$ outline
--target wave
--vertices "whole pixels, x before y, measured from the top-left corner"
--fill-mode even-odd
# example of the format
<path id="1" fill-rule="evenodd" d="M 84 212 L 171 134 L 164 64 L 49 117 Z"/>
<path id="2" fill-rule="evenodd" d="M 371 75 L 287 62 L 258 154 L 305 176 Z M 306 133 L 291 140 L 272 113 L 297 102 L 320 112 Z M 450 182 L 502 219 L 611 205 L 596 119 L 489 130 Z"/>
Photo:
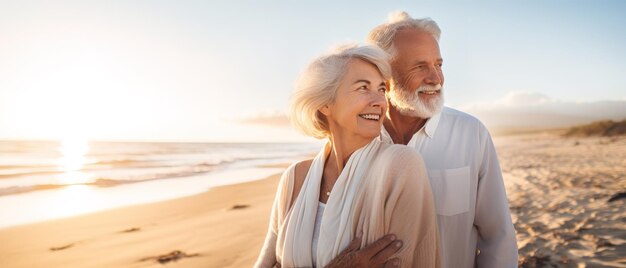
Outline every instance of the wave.
<path id="1" fill-rule="evenodd" d="M 135 168 L 139 169 L 146 168 L 167 168 L 184 167 L 185 165 L 166 163 L 168 161 L 142 160 L 123 159 L 125 160 L 110 160 L 98 161 L 86 164 L 76 171 L 82 171 L 86 172 L 93 171 L 109 170 L 117 168 Z M 37 166 L 31 165 L 10 165 L 12 166 L 6 165 L 4 166 L 0 166 L 0 179 L 11 178 L 35 175 L 59 175 L 67 172 L 68 171 L 59 170 L 59 166 L 55 165 L 41 165 Z M 209 162 L 202 162 L 193 165 L 196 167 L 211 167 L 232 162 L 231 160 L 224 160 L 213 163 Z"/>
<path id="2" fill-rule="evenodd" d="M 0 196 L 4 196 L 31 192 L 45 190 L 53 190 L 77 185 L 81 185 L 97 187 L 112 187 L 127 184 L 139 183 L 144 182 L 158 180 L 182 178 L 207 173 L 216 170 L 215 165 L 199 164 L 200 165 L 191 166 L 189 170 L 176 172 L 156 174 L 150 174 L 120 179 L 106 178 L 98 178 L 88 182 L 83 183 L 63 184 L 42 184 L 23 186 L 13 186 L 4 188 L 0 188 Z"/>

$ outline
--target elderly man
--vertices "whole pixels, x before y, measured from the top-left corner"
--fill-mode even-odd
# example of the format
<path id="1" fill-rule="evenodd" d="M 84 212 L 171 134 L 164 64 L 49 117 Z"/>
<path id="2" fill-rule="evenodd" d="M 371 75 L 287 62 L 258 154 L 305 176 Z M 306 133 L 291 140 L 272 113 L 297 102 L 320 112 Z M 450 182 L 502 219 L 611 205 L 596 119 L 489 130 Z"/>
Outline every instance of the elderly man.
<path id="1" fill-rule="evenodd" d="M 381 138 L 387 142 L 408 145 L 421 153 L 427 166 L 436 207 L 444 267 L 454 268 L 467 267 L 517 267 L 517 249 L 515 233 L 510 214 L 501 172 L 496 153 L 489 133 L 479 120 L 465 113 L 443 106 L 443 83 L 442 60 L 438 44 L 440 29 L 434 21 L 429 19 L 413 19 L 403 11 L 392 15 L 390 22 L 380 25 L 371 31 L 368 40 L 392 54 L 393 75 L 390 82 L 389 99 L 390 105 Z M 393 237 L 388 236 L 361 250 L 349 250 L 336 258 L 333 264 L 366 262 L 370 255 L 383 254 L 391 256 L 396 249 L 391 248 Z M 392 267 L 393 258 L 385 267 Z"/>

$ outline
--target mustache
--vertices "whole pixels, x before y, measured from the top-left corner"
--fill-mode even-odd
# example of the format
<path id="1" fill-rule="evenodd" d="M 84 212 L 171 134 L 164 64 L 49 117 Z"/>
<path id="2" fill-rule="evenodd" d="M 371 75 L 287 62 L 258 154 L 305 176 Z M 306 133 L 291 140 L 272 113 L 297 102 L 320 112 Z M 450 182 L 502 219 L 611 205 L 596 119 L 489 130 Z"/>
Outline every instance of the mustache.
<path id="1" fill-rule="evenodd" d="M 438 85 L 423 85 L 417 88 L 416 91 L 417 93 L 422 92 L 433 91 L 437 91 L 442 90 L 442 85 L 440 84 L 436 84 Z"/>

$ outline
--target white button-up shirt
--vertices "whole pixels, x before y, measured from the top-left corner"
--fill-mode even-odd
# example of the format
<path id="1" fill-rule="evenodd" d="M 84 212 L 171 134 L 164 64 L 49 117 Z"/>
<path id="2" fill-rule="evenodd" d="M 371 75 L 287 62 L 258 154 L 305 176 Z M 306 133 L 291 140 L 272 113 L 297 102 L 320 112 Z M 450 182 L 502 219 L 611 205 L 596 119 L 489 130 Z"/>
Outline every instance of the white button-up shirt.
<path id="1" fill-rule="evenodd" d="M 479 120 L 470 115 L 444 106 L 441 113 L 429 118 L 421 130 L 415 133 L 407 145 L 421 153 L 427 167 L 436 208 L 444 266 L 450 268 L 473 267 L 517 267 L 518 253 L 515 233 L 510 214 L 501 171 L 494 146 L 487 130 Z M 383 128 L 381 138 L 384 142 L 394 143 L 387 131 Z"/>

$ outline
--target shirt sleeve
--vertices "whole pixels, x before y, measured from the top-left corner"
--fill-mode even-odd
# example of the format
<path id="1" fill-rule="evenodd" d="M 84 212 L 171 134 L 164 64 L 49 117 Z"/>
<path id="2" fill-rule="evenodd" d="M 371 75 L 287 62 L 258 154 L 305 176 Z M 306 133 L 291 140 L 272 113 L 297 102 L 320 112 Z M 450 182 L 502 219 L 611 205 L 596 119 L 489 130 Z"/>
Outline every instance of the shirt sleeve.
<path id="1" fill-rule="evenodd" d="M 407 148 L 394 157 L 391 173 L 396 173 L 393 179 L 389 181 L 388 186 L 390 190 L 386 199 L 385 217 L 388 221 L 389 229 L 385 232 L 396 234 L 398 238 L 403 240 L 404 245 L 397 255 L 401 262 L 401 267 L 441 267 L 441 256 L 434 202 L 426 168 L 422 158 L 417 152 Z"/>
<path id="2" fill-rule="evenodd" d="M 276 255 L 276 246 L 279 228 L 284 220 L 284 217 L 291 198 L 293 183 L 293 174 L 295 167 L 295 163 L 284 171 L 279 182 L 274 200 L 267 233 L 263 246 L 255 264 L 253 267 L 258 268 L 266 268 L 278 265 Z"/>
<path id="3" fill-rule="evenodd" d="M 481 133 L 481 144 L 482 152 L 481 163 L 479 167 L 478 191 L 477 195 L 475 217 L 474 223 L 479 233 L 478 244 L 477 267 L 518 267 L 518 254 L 516 236 L 510 213 L 502 175 L 496 152 L 491 137 L 486 129 L 482 126 Z"/>

